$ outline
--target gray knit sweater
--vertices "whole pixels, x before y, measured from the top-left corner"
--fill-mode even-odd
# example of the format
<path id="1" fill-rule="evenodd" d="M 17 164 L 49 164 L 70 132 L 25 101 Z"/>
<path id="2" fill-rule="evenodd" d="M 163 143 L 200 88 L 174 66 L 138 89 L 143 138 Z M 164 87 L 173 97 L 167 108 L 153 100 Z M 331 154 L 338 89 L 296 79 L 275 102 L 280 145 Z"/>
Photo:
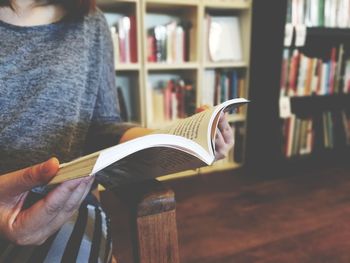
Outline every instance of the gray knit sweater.
<path id="1" fill-rule="evenodd" d="M 101 127 L 120 121 L 117 102 L 113 61 L 112 46 L 108 27 L 101 11 L 98 11 L 75 23 L 63 20 L 59 22 L 43 26 L 21 27 L 8 24 L 0 21 L 0 174 L 46 160 L 52 156 L 57 156 L 61 162 L 66 162 L 81 155 L 86 144 L 86 138 L 93 127 Z M 118 125 L 119 129 L 113 130 L 116 136 L 124 131 L 125 127 Z"/>

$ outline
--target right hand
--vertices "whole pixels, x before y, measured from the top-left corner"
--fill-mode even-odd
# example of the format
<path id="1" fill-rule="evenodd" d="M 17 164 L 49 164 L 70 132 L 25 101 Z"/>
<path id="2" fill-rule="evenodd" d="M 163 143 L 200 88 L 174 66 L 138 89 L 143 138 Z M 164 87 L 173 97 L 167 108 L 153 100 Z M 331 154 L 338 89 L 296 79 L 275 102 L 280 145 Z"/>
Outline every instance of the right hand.
<path id="1" fill-rule="evenodd" d="M 39 245 L 43 243 L 53 234 L 66 222 L 67 222 L 80 205 L 90 190 L 94 177 L 87 177 L 64 182 L 58 186 L 47 195 L 27 209 L 22 208 L 25 200 L 30 190 L 35 187 L 46 184 L 54 177 L 59 168 L 59 161 L 55 158 L 51 158 L 50 160 L 34 166 L 0 176 L 0 236 L 3 236 L 18 245 Z"/>

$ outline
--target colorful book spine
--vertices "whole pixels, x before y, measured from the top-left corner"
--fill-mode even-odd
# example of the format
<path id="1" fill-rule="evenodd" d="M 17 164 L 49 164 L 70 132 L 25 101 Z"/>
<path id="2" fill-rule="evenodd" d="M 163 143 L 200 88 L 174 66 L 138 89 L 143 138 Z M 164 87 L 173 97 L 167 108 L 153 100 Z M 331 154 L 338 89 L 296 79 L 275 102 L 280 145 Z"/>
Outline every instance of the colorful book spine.
<path id="1" fill-rule="evenodd" d="M 311 27 L 333 27 L 344 28 L 349 27 L 350 23 L 350 0 L 289 0 L 287 3 L 287 23 L 291 23 L 295 25 L 302 24 Z"/>
<path id="2" fill-rule="evenodd" d="M 152 106 L 153 110 L 151 115 L 153 116 L 152 122 L 159 123 L 165 121 L 172 121 L 178 119 L 185 118 L 195 113 L 196 105 L 196 93 L 192 83 L 179 78 L 180 79 L 171 79 L 167 81 L 159 81 L 152 89 Z"/>
<path id="3" fill-rule="evenodd" d="M 137 39 L 137 35 L 136 16 L 123 16 L 118 20 L 116 24 L 111 27 L 111 33 L 114 49 L 114 59 L 116 66 L 120 63 L 138 63 Z"/>
<path id="4" fill-rule="evenodd" d="M 282 137 L 283 135 L 282 153 L 287 158 L 292 158 L 298 156 L 310 154 L 316 151 L 320 151 L 324 150 L 333 149 L 337 147 L 343 147 L 350 144 L 350 115 L 346 110 L 324 111 L 318 116 L 305 117 L 301 118 L 293 114 L 290 117 L 283 120 L 283 130 Z"/>
<path id="5" fill-rule="evenodd" d="M 345 54 L 343 45 L 341 45 L 337 48 L 333 46 L 329 51 L 328 59 L 306 56 L 308 55 L 302 53 L 297 49 L 292 50 L 286 49 L 283 54 L 281 79 L 280 86 L 280 95 L 292 97 L 297 96 L 326 95 L 331 95 L 341 93 L 349 93 L 350 89 L 350 60 L 345 60 Z"/>
<path id="6" fill-rule="evenodd" d="M 169 63 L 178 63 L 185 62 L 190 60 L 190 34 L 191 22 L 180 22 L 172 21 L 165 25 L 158 25 L 153 28 L 149 29 L 147 35 L 147 58 L 148 62 Z"/>

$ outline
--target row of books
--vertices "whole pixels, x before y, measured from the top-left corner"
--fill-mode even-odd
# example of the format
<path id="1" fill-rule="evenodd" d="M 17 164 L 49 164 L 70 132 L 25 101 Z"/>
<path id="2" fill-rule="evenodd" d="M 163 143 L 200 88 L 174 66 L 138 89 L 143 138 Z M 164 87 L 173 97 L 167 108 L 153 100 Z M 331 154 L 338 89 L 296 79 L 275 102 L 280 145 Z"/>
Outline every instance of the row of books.
<path id="1" fill-rule="evenodd" d="M 110 28 L 114 49 L 114 60 L 116 64 L 121 63 L 137 63 L 137 39 L 136 24 L 136 20 L 135 16 L 124 16 L 118 19 L 117 23 Z"/>
<path id="2" fill-rule="evenodd" d="M 303 24 L 310 27 L 336 27 L 343 28 L 350 27 L 350 0 L 289 0 L 287 8 L 287 23 L 291 23 L 295 25 L 299 24 Z"/>
<path id="3" fill-rule="evenodd" d="M 343 45 L 338 48 L 333 47 L 330 52 L 329 58 L 325 60 L 320 58 L 309 57 L 301 52 L 297 49 L 285 49 L 283 53 L 282 72 L 280 90 L 281 96 L 299 96 L 320 95 L 324 95 L 350 92 L 350 58 L 345 58 L 344 54 L 345 54 Z"/>
<path id="4" fill-rule="evenodd" d="M 160 123 L 188 117 L 195 113 L 196 107 L 196 94 L 194 85 L 190 81 L 186 81 L 182 79 L 172 79 L 168 81 L 160 81 L 154 86 L 150 88 L 152 92 L 148 95 L 148 99 L 149 111 L 147 115 L 149 122 L 154 123 Z"/>
<path id="5" fill-rule="evenodd" d="M 158 25 L 148 30 L 147 39 L 147 58 L 148 62 L 156 62 L 179 63 L 189 61 L 190 35 L 191 23 L 186 21 L 180 23 L 173 21 L 165 25 Z"/>
<path id="6" fill-rule="evenodd" d="M 213 106 L 221 103 L 226 100 L 238 97 L 246 97 L 245 86 L 245 79 L 242 71 L 236 70 L 225 70 L 217 69 L 215 70 L 206 70 L 204 74 L 203 83 L 203 90 L 202 99 L 201 103 L 204 105 Z"/>
<path id="7" fill-rule="evenodd" d="M 332 149 L 337 146 L 350 145 L 350 116 L 346 111 L 334 112 L 326 111 L 321 113 L 321 116 L 310 118 L 299 118 L 294 115 L 284 120 L 283 127 L 283 133 L 284 141 L 282 150 L 286 158 L 289 158 L 295 156 L 303 155 L 312 153 L 316 149 Z"/>
<path id="8" fill-rule="evenodd" d="M 163 25 L 158 25 L 149 29 L 147 33 L 147 58 L 148 62 L 155 62 L 178 63 L 185 62 L 190 60 L 190 39 L 192 24 L 188 21 L 181 22 L 173 21 Z M 243 57 L 239 17 L 235 16 L 214 16 L 206 13 L 204 24 L 204 34 L 207 51 L 207 59 L 214 62 L 223 61 L 242 61 Z M 137 63 L 137 43 L 136 20 L 135 16 L 121 16 L 118 20 L 111 28 L 111 32 L 114 48 L 115 63 Z"/>

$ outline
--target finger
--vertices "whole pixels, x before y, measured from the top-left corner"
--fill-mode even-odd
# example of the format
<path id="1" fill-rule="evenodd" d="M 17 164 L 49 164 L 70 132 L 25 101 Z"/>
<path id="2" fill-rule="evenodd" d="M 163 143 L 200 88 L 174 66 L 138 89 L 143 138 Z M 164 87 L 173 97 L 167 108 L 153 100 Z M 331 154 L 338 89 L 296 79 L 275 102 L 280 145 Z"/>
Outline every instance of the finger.
<path id="1" fill-rule="evenodd" d="M 65 204 L 63 208 L 60 212 L 60 214 L 70 214 L 79 208 L 80 205 L 85 198 L 86 196 L 89 192 L 91 188 L 94 178 L 92 177 L 86 177 L 88 178 L 84 178 L 84 179 L 73 193 L 69 199 Z"/>
<path id="2" fill-rule="evenodd" d="M 11 196 L 15 196 L 19 194 L 30 190 L 35 187 L 48 183 L 57 172 L 59 168 L 59 162 L 56 158 L 52 158 L 47 161 L 27 168 L 6 174 L 2 176 L 1 184 L 6 185 L 6 187 L 2 187 L 2 193 L 7 192 L 5 193 Z"/>
<path id="3" fill-rule="evenodd" d="M 93 184 L 95 180 L 95 176 L 90 176 L 91 180 L 90 184 L 89 182 L 89 186 L 86 190 L 86 192 L 85 192 L 83 197 L 81 201 L 82 202 L 85 198 L 90 191 L 91 193 L 91 189 Z"/>
<path id="4" fill-rule="evenodd" d="M 215 155 L 216 159 L 221 159 L 225 157 L 226 155 L 227 148 L 225 142 L 221 133 L 220 130 L 217 130 L 217 132 L 215 140 L 215 150 L 216 154 Z"/>
<path id="5" fill-rule="evenodd" d="M 73 193 L 65 204 L 55 217 L 43 227 L 40 228 L 39 233 L 35 237 L 36 240 L 31 240 L 36 243 L 40 243 L 46 240 L 50 236 L 54 233 L 66 223 L 79 208 L 82 202 L 85 198 L 89 191 L 93 182 L 93 178 L 89 177 L 84 179 L 74 191 Z"/>
<path id="6" fill-rule="evenodd" d="M 219 130 L 220 130 L 224 140 L 227 144 L 232 145 L 233 145 L 234 138 L 233 137 L 233 133 L 231 128 L 227 120 L 227 114 L 222 114 L 220 117 L 218 125 Z"/>
<path id="7" fill-rule="evenodd" d="M 89 179 L 91 180 L 81 184 L 76 190 L 77 194 L 73 196 L 72 196 L 55 218 L 48 224 L 48 228 L 50 229 L 54 229 L 61 226 L 64 222 L 65 222 L 78 210 L 86 196 L 90 191 L 93 181 L 93 179 Z"/>
<path id="8" fill-rule="evenodd" d="M 34 232 L 46 225 L 55 218 L 78 187 L 83 179 L 78 179 L 64 182 L 49 193 L 46 197 L 39 201 L 29 208 L 21 212 L 16 219 L 12 221 L 14 230 L 18 231 L 22 230 L 23 235 Z"/>

